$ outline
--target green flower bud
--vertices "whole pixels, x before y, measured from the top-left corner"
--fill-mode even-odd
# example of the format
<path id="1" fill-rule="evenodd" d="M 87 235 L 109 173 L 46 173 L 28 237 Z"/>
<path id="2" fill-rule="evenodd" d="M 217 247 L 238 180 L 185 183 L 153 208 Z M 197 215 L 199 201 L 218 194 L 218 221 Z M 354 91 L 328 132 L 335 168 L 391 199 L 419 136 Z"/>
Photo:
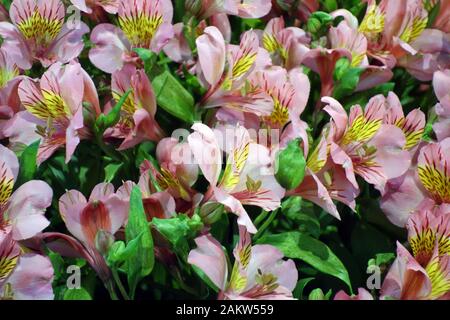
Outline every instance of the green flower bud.
<path id="1" fill-rule="evenodd" d="M 300 139 L 295 139 L 290 142 L 286 148 L 278 152 L 275 165 L 276 172 L 275 175 L 277 180 L 285 189 L 290 190 L 294 189 L 300 185 L 304 178 L 306 166 L 306 162 L 303 153 L 303 151 L 300 146 Z"/>

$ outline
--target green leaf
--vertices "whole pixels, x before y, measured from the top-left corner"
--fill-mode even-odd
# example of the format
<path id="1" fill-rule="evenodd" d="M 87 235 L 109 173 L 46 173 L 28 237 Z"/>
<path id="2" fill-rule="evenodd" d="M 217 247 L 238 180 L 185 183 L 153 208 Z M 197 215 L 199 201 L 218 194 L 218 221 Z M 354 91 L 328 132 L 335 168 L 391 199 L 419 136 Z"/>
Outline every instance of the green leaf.
<path id="1" fill-rule="evenodd" d="M 333 74 L 333 77 L 335 81 L 340 81 L 351 66 L 351 64 L 348 58 L 346 57 L 342 57 L 336 62 L 335 67 Z"/>
<path id="2" fill-rule="evenodd" d="M 153 226 L 171 243 L 176 250 L 180 249 L 184 250 L 188 250 L 187 244 L 187 240 L 195 237 L 199 231 L 203 228 L 203 224 L 200 217 L 196 214 L 191 218 L 184 214 L 182 214 L 176 217 L 168 219 L 163 219 L 153 218 L 152 221 Z"/>
<path id="3" fill-rule="evenodd" d="M 107 115 L 102 114 L 97 118 L 96 123 L 96 128 L 99 133 L 102 134 L 106 129 L 114 126 L 119 122 L 120 118 L 121 109 L 123 105 L 126 101 L 132 90 L 133 89 L 129 89 L 128 91 L 123 94 L 119 100 L 115 105 L 109 112 Z"/>
<path id="4" fill-rule="evenodd" d="M 48 257 L 51 261 L 54 272 L 54 283 L 55 283 L 65 274 L 64 265 L 64 260 L 61 256 L 61 255 L 55 252 L 51 251 L 48 253 Z"/>
<path id="5" fill-rule="evenodd" d="M 166 111 L 172 115 L 188 123 L 192 124 L 195 120 L 194 99 L 192 96 L 180 83 L 168 70 L 157 76 L 151 81 L 154 89 L 158 105 L 162 107 Z"/>
<path id="6" fill-rule="evenodd" d="M 92 300 L 92 298 L 90 294 L 83 288 L 79 288 L 81 289 L 67 289 L 64 294 L 63 300 Z"/>
<path id="7" fill-rule="evenodd" d="M 342 75 L 339 75 L 340 79 L 335 85 L 333 93 L 333 98 L 340 99 L 353 93 L 357 86 L 359 82 L 360 76 L 363 70 L 362 68 L 353 67 L 349 67 Z"/>
<path id="8" fill-rule="evenodd" d="M 325 32 L 326 32 L 327 27 L 332 23 L 333 19 L 333 17 L 329 14 L 325 12 L 321 11 L 316 11 L 309 16 L 307 23 L 307 30 L 315 36 L 319 36 Z"/>
<path id="9" fill-rule="evenodd" d="M 156 75 L 160 73 L 164 71 L 159 67 L 157 63 L 158 58 L 157 54 L 152 51 L 148 49 L 142 48 L 136 48 L 132 50 L 137 53 L 144 63 L 144 68 L 145 72 L 149 78 L 149 79 L 153 79 Z"/>
<path id="10" fill-rule="evenodd" d="M 325 0 L 323 3 L 324 9 L 328 12 L 332 12 L 338 9 L 338 5 L 336 0 Z"/>
<path id="11" fill-rule="evenodd" d="M 320 237 L 320 232 L 321 228 L 320 223 L 316 214 L 311 210 L 306 210 L 308 209 L 305 205 L 305 208 L 302 206 L 303 202 L 301 197 L 297 196 L 291 196 L 282 202 L 282 213 L 289 219 L 296 222 L 299 226 L 298 230 L 303 233 L 307 233 L 311 235 L 316 238 Z"/>
<path id="12" fill-rule="evenodd" d="M 156 167 L 154 168 L 158 168 L 158 163 L 155 158 L 150 154 L 155 154 L 156 146 L 154 142 L 147 141 L 149 142 L 144 142 L 140 144 L 137 148 L 135 159 L 135 163 L 136 167 L 140 167 L 144 160 L 149 160 Z"/>
<path id="13" fill-rule="evenodd" d="M 275 176 L 280 185 L 289 190 L 295 189 L 302 182 L 304 178 L 306 165 L 306 161 L 304 157 L 303 152 L 300 146 L 300 139 L 295 139 L 290 142 L 286 148 L 280 151 L 277 155 L 275 169 L 276 167 L 276 172 Z"/>
<path id="14" fill-rule="evenodd" d="M 313 280 L 316 279 L 313 277 L 307 277 L 309 278 L 304 278 L 299 280 L 293 292 L 293 296 L 298 299 L 303 299 L 303 295 L 305 287 Z"/>
<path id="15" fill-rule="evenodd" d="M 351 290 L 352 290 L 348 272 L 345 267 L 336 255 L 331 250 L 327 245 L 316 239 L 315 239 L 308 235 L 293 231 L 279 234 L 268 235 L 264 236 L 258 240 L 258 243 L 270 244 L 278 248 L 286 257 L 294 259 L 299 259 L 309 264 L 318 270 L 324 273 L 335 277 L 345 282 Z"/>
<path id="16" fill-rule="evenodd" d="M 437 1 L 437 2 L 434 6 L 433 5 L 431 10 L 429 10 L 427 26 L 427 28 L 432 28 L 433 25 L 440 12 L 441 5 L 441 1 Z M 428 2 L 425 4 L 431 7 L 431 1 L 429 0 L 425 1 Z"/>
<path id="17" fill-rule="evenodd" d="M 379 253 L 375 255 L 375 258 L 369 260 L 368 265 L 369 267 L 374 265 L 379 267 L 384 265 L 388 265 L 395 259 L 396 255 L 393 253 Z"/>
<path id="18" fill-rule="evenodd" d="M 323 289 L 317 288 L 310 292 L 310 294 L 308 300 L 329 300 L 332 294 L 332 292 L 330 289 L 325 295 L 322 290 Z"/>
<path id="19" fill-rule="evenodd" d="M 33 179 L 37 169 L 37 155 L 40 141 L 36 141 L 28 146 L 22 153 L 19 160 L 20 164 L 20 167 L 17 181 L 16 181 L 14 186 L 16 189 L 26 182 L 27 182 Z"/>
<path id="20" fill-rule="evenodd" d="M 137 246 L 136 254 L 131 257 L 127 262 L 127 268 L 128 281 L 130 289 L 130 296 L 133 297 L 138 283 L 141 279 L 150 274 L 154 265 L 154 254 L 153 241 L 143 205 L 141 191 L 136 185 L 132 190 L 130 198 L 130 205 L 129 218 L 125 230 L 125 235 L 127 246 L 131 245 L 132 241 L 139 238 Z"/>
<path id="21" fill-rule="evenodd" d="M 128 261 L 129 260 L 136 256 L 139 248 L 139 246 L 143 233 L 141 233 L 138 237 L 130 241 L 127 245 L 122 241 L 118 241 L 113 244 L 108 253 L 107 261 L 112 265 L 113 265 Z"/>
<path id="22" fill-rule="evenodd" d="M 124 163 L 111 163 L 107 165 L 104 170 L 105 170 L 105 182 L 109 182 L 113 181 L 116 175 L 120 170 L 123 167 Z"/>

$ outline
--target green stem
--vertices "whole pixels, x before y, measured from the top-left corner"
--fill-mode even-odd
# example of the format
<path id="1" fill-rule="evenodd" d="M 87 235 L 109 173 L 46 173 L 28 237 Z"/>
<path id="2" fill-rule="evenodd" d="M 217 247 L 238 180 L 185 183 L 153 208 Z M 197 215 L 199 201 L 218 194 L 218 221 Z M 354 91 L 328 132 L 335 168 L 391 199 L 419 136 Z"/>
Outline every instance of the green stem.
<path id="1" fill-rule="evenodd" d="M 112 273 L 114 280 L 116 284 L 119 289 L 120 292 L 125 300 L 130 300 L 130 298 L 127 293 L 120 279 L 120 277 L 118 273 L 116 268 L 112 268 Z"/>
<path id="2" fill-rule="evenodd" d="M 257 217 L 254 222 L 254 223 L 257 228 L 264 219 L 265 221 L 265 219 L 269 213 L 269 211 L 262 210 L 260 214 Z"/>
<path id="3" fill-rule="evenodd" d="M 112 300 L 119 300 L 119 299 L 115 291 L 114 287 L 113 282 L 109 280 L 105 285 L 106 289 L 107 289 Z"/>
<path id="4" fill-rule="evenodd" d="M 273 211 L 272 211 L 268 219 L 266 220 L 258 231 L 253 238 L 255 240 L 257 240 L 265 231 L 270 225 L 273 221 L 278 213 L 279 210 L 277 209 Z"/>
<path id="5" fill-rule="evenodd" d="M 122 160 L 120 156 L 115 152 L 109 149 L 107 145 L 104 143 L 103 138 L 103 134 L 100 134 L 96 132 L 95 135 L 96 135 L 95 139 L 97 144 L 106 155 L 119 162 L 123 161 Z"/>

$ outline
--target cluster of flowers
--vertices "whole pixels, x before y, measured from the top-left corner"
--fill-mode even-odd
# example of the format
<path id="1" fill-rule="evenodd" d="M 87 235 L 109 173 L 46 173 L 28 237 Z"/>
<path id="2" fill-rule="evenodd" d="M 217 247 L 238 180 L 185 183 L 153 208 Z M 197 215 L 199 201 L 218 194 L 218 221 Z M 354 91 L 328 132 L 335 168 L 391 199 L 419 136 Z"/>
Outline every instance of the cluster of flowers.
<path id="1" fill-rule="evenodd" d="M 360 20 L 347 8 L 323 12 L 321 1 L 222 0 L 98 0 L 14 0 L 7 8 L 0 4 L 0 261 L 0 299 L 54 299 L 54 264 L 47 255 L 50 250 L 64 257 L 85 259 L 114 299 L 117 286 L 125 299 L 135 295 L 125 293 L 111 252 L 126 240 L 130 252 L 134 243 L 128 233 L 135 190 L 139 190 L 147 221 L 199 217 L 202 225 L 193 236 L 195 244 L 185 256 L 178 255 L 161 232 L 152 227 L 154 259 L 171 270 L 179 281 L 179 268 L 192 268 L 218 290 L 218 299 L 291 299 L 298 282 L 298 268 L 293 260 L 284 260 L 285 251 L 271 244 L 252 244 L 252 237 L 261 230 L 261 219 L 280 209 L 283 199 L 298 196 L 340 220 L 344 206 L 355 212 L 360 191 L 370 186 L 380 194 L 379 205 L 391 223 L 408 231 L 408 244 L 397 242 L 397 255 L 380 288 L 379 299 L 450 299 L 450 1 L 410 0 L 366 0 L 359 4 L 365 8 Z M 107 158 L 135 164 L 137 147 L 149 141 L 156 143 L 155 155 L 138 164 L 140 179 L 131 174 L 117 184 L 105 179 L 89 190 L 89 198 L 74 188 L 55 198 L 59 187 L 40 180 L 23 181 L 24 154 L 38 140 L 35 163 L 39 169 L 63 151 L 68 166 L 83 143 L 97 146 Z M 366 106 L 341 104 L 339 95 L 340 75 L 356 70 L 359 76 L 352 92 L 367 92 L 391 80 L 398 68 L 405 70 L 426 90 L 430 80 L 438 103 L 406 112 L 395 92 L 368 97 Z M 226 246 L 214 238 L 212 229 L 226 211 L 236 216 L 239 233 L 233 254 L 234 262 L 230 275 Z M 198 97 L 190 120 L 185 108 L 175 109 L 184 92 L 176 91 L 165 100 L 160 98 L 176 78 L 192 79 Z M 178 117 L 189 131 L 176 137 L 157 115 L 162 109 Z M 357 296 L 338 291 L 334 299 L 374 299 L 374 294 L 361 287 Z M 256 24 L 237 36 L 233 29 L 237 20 Z M 165 68 L 166 80 L 158 83 L 154 68 Z M 262 209 L 262 215 L 252 219 L 254 206 Z M 174 24 L 176 11 L 180 9 L 183 20 Z M 320 78 L 320 88 L 313 87 L 311 77 Z M 57 218 L 70 234 L 53 225 Z M 48 219 L 50 208 L 61 216 Z M 118 269 L 131 276 L 130 265 Z M 422 108 L 429 107 L 428 122 Z"/>

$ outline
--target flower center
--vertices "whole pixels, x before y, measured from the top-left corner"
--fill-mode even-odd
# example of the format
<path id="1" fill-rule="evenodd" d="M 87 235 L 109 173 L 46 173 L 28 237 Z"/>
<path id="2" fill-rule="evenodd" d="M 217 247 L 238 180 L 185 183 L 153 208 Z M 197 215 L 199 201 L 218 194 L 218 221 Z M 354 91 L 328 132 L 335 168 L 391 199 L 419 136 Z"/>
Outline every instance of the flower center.
<path id="1" fill-rule="evenodd" d="M 34 39 L 38 44 L 46 45 L 53 41 L 57 37 L 61 30 L 63 25 L 63 20 L 57 19 L 50 19 L 42 16 L 39 11 L 35 11 L 29 18 L 21 22 L 17 26 L 22 34 L 26 39 Z"/>
<path id="2" fill-rule="evenodd" d="M 424 165 L 418 167 L 418 172 L 419 178 L 425 188 L 439 204 L 442 203 L 446 203 L 450 202 L 450 177 L 440 170 L 433 165 Z"/>
<path id="3" fill-rule="evenodd" d="M 63 99 L 60 95 L 50 91 L 42 90 L 42 98 L 37 104 L 32 104 L 24 103 L 25 108 L 32 114 L 38 118 L 44 120 L 59 120 L 70 114 L 70 110 Z"/>
<path id="4" fill-rule="evenodd" d="M 149 48 L 152 40 L 156 32 L 159 27 L 163 22 L 163 18 L 160 14 L 155 13 L 149 16 L 142 13 L 138 13 L 137 16 L 123 17 L 119 17 L 119 24 L 121 28 L 125 34 L 127 38 L 134 47 L 142 47 Z"/>

